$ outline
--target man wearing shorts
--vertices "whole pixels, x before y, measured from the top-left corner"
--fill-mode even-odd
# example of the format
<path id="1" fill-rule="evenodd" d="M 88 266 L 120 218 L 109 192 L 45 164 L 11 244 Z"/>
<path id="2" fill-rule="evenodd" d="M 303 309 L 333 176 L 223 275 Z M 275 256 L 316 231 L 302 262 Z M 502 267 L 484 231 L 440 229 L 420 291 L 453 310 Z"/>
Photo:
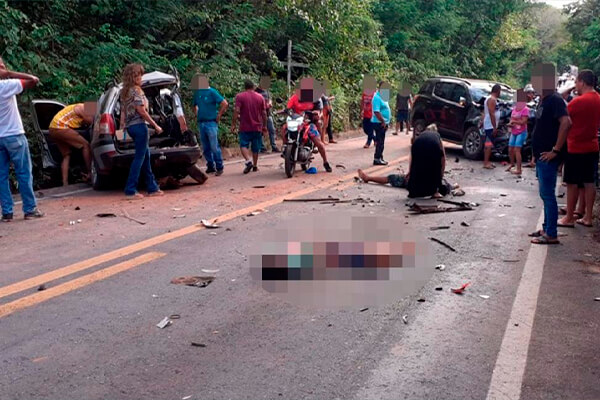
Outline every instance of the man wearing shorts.
<path id="1" fill-rule="evenodd" d="M 398 93 L 396 97 L 396 123 L 394 135 L 398 135 L 399 130 L 401 133 L 404 129 L 405 124 L 406 126 L 406 133 L 408 136 L 409 130 L 409 126 L 408 121 L 409 111 L 410 93 L 405 95 L 402 93 Z"/>
<path id="2" fill-rule="evenodd" d="M 579 73 L 576 82 L 577 93 L 581 94 L 568 104 L 568 111 L 572 121 L 572 125 L 567 135 L 567 156 L 565 161 L 564 180 L 567 184 L 567 214 L 558 221 L 559 226 L 575 227 L 575 223 L 588 227 L 592 227 L 592 212 L 595 199 L 595 190 L 594 183 L 596 179 L 599 157 L 599 145 L 597 135 L 600 124 L 600 96 L 594 89 L 597 84 L 597 78 L 591 70 L 584 70 Z M 578 198 L 579 186 L 584 186 L 585 206 L 584 218 L 576 219 L 574 213 Z"/>
<path id="3" fill-rule="evenodd" d="M 49 126 L 49 137 L 57 146 L 63 158 L 61 164 L 62 182 L 64 187 L 68 185 L 69 166 L 71 153 L 71 148 L 81 149 L 85 164 L 87 174 L 84 174 L 86 180 L 90 180 L 91 162 L 91 150 L 90 145 L 87 140 L 76 131 L 84 126 L 89 126 L 93 121 L 93 111 L 88 109 L 86 113 L 86 106 L 82 103 L 78 103 L 67 106 L 54 116 Z"/>
<path id="4" fill-rule="evenodd" d="M 248 80 L 244 82 L 245 91 L 237 95 L 235 99 L 235 108 L 232 123 L 231 132 L 234 133 L 239 119 L 239 141 L 242 154 L 246 161 L 243 173 L 246 174 L 251 171 L 258 171 L 257 163 L 262 139 L 262 134 L 267 134 L 267 106 L 264 97 L 255 91 L 255 84 Z"/>
<path id="5" fill-rule="evenodd" d="M 486 169 L 491 169 L 495 167 L 490 161 L 492 151 L 497 133 L 500 116 L 500 112 L 496 110 L 497 100 L 499 98 L 501 91 L 501 87 L 499 84 L 495 84 L 492 88 L 491 95 L 485 99 L 484 108 L 484 119 L 483 126 L 485 134 L 484 155 L 484 163 L 483 167 Z"/>

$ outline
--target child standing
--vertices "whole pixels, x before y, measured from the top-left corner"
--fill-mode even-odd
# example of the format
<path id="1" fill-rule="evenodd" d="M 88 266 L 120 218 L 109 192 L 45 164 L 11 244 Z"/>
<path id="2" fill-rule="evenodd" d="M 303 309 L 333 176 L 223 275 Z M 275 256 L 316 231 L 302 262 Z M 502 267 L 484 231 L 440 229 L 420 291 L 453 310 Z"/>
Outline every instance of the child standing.
<path id="1" fill-rule="evenodd" d="M 511 133 L 509 141 L 509 151 L 510 165 L 507 171 L 510 172 L 515 165 L 516 160 L 516 170 L 511 172 L 516 175 L 522 175 L 522 158 L 521 149 L 527 138 L 527 125 L 529 113 L 529 109 L 526 105 L 525 101 L 517 101 L 513 108 L 509 125 L 511 128 Z"/>

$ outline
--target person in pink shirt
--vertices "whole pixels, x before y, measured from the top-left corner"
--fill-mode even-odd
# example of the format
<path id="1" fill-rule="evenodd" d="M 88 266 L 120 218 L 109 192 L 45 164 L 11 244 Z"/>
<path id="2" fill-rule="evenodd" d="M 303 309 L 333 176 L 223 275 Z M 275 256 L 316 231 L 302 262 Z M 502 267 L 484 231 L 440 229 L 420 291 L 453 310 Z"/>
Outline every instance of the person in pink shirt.
<path id="1" fill-rule="evenodd" d="M 520 89 L 517 94 L 517 101 L 513 108 L 509 125 L 511 128 L 511 133 L 509 141 L 509 151 L 510 165 L 507 170 L 509 173 L 514 167 L 516 161 L 516 170 L 511 172 L 516 175 L 522 175 L 522 157 L 521 150 L 527 138 L 527 124 L 530 110 L 526 105 L 524 92 Z"/>

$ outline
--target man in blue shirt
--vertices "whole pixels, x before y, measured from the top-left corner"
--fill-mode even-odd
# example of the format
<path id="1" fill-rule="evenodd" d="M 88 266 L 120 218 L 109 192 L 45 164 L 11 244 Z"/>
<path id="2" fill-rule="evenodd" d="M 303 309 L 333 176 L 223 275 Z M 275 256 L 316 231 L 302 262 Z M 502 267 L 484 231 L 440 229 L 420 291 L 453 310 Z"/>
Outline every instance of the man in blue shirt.
<path id="1" fill-rule="evenodd" d="M 222 155 L 218 140 L 218 125 L 223 114 L 228 109 L 228 103 L 220 93 L 215 89 L 209 86 L 208 78 L 205 76 L 195 76 L 192 85 L 194 92 L 193 105 L 198 121 L 199 137 L 203 150 L 203 154 L 207 163 L 207 168 L 206 173 L 216 172 L 216 176 L 223 174 L 223 162 Z"/>
<path id="2" fill-rule="evenodd" d="M 385 82 L 381 81 L 379 84 L 377 92 L 374 95 L 372 101 L 372 108 L 373 114 L 371 120 L 375 133 L 375 144 L 376 142 L 373 166 L 374 165 L 388 165 L 388 162 L 383 159 L 385 136 L 387 130 L 391 119 L 391 113 L 389 104 L 390 92 L 391 86 Z"/>

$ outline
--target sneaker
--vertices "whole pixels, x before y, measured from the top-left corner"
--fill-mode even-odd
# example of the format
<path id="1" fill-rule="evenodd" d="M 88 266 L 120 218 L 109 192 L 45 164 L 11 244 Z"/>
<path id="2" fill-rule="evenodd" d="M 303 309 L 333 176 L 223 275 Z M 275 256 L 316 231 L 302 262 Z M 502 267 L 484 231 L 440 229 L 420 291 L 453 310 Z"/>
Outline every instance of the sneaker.
<path id="1" fill-rule="evenodd" d="M 216 171 L 214 167 L 208 167 L 205 172 L 208 174 L 211 173 L 215 173 Z"/>
<path id="2" fill-rule="evenodd" d="M 37 209 L 36 207 L 34 210 L 24 215 L 24 219 L 27 220 L 35 219 L 44 217 L 45 214 Z"/>
<path id="3" fill-rule="evenodd" d="M 373 161 L 373 165 L 379 166 L 383 166 L 388 165 L 388 162 L 383 160 L 384 159 L 376 159 Z"/>
<path id="4" fill-rule="evenodd" d="M 252 170 L 253 172 L 257 172 L 258 171 L 258 167 L 257 166 L 253 166 Z"/>
<path id="5" fill-rule="evenodd" d="M 329 163 L 324 163 L 324 167 L 327 172 L 330 173 L 332 172 L 332 169 Z"/>
<path id="6" fill-rule="evenodd" d="M 221 170 L 217 170 L 215 174 L 217 176 L 219 176 L 223 174 L 224 170 L 222 168 Z"/>
<path id="7" fill-rule="evenodd" d="M 164 192 L 162 190 L 158 189 L 158 190 L 148 194 L 149 197 L 157 197 L 164 196 Z"/>
<path id="8" fill-rule="evenodd" d="M 252 170 L 253 166 L 252 162 L 251 161 L 247 161 L 249 162 L 246 162 L 245 167 L 243 171 L 244 174 L 246 174 L 250 172 Z"/>
<path id="9" fill-rule="evenodd" d="M 2 222 L 12 222 L 13 218 L 13 213 L 8 213 L 6 214 L 2 214 Z"/>

